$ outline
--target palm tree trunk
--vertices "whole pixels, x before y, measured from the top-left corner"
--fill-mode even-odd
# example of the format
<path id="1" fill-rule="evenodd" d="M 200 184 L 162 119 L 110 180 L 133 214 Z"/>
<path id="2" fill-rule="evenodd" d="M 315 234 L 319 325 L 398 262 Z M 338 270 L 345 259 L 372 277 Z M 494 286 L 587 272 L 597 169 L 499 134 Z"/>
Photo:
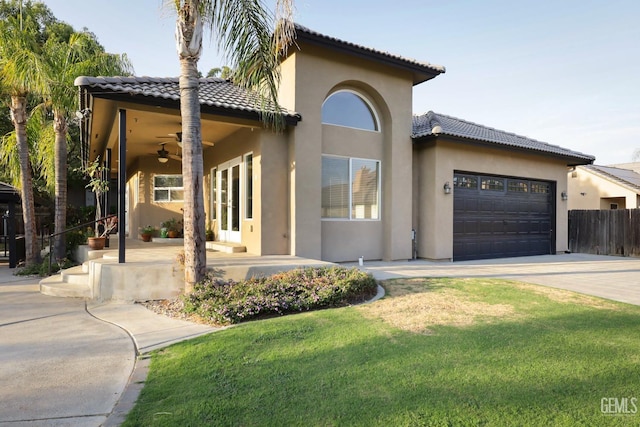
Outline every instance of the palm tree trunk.
<path id="1" fill-rule="evenodd" d="M 54 151 L 55 161 L 55 210 L 54 221 L 55 233 L 60 233 L 65 230 L 66 226 L 67 194 L 67 138 L 68 127 L 65 116 L 59 112 L 54 112 L 54 121 L 55 143 Z M 65 257 L 65 238 L 64 233 L 56 236 L 54 247 L 54 257 L 59 260 Z"/>
<path id="2" fill-rule="evenodd" d="M 27 105 L 26 96 L 18 95 L 12 95 L 10 108 L 11 118 L 15 128 L 18 149 L 20 161 L 21 194 L 25 236 L 25 246 L 26 254 L 25 264 L 28 266 L 39 262 L 39 255 L 36 226 L 35 207 L 33 192 L 33 186 L 26 131 L 27 113 Z"/>
<path id="3" fill-rule="evenodd" d="M 203 160 L 199 96 L 199 81 L 197 63 L 201 53 L 203 26 L 200 13 L 200 0 L 184 0 L 176 3 L 178 15 L 176 26 L 177 49 L 180 62 L 180 76 L 179 81 L 181 105 L 183 155 L 182 160 L 182 167 L 184 191 L 184 214 L 185 294 L 191 293 L 195 284 L 204 279 L 206 272 L 205 218 L 203 188 Z"/>
<path id="4" fill-rule="evenodd" d="M 205 223 L 203 187 L 203 153 L 201 139 L 200 106 L 198 96 L 198 87 L 199 83 L 197 66 L 197 62 L 192 58 L 180 58 L 181 72 L 179 83 L 181 96 L 182 138 L 183 150 L 182 167 L 184 190 L 184 239 L 185 261 L 185 294 L 192 292 L 194 284 L 204 279 L 206 270 Z"/>

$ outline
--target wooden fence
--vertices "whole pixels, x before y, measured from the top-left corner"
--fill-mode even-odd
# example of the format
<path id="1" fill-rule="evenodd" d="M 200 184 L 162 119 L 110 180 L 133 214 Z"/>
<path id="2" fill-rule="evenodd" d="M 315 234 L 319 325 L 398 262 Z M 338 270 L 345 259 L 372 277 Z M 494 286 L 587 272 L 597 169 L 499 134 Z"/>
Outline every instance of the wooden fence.
<path id="1" fill-rule="evenodd" d="M 640 209 L 627 209 L 623 210 L 569 210 L 569 250 L 572 252 L 609 255 L 632 256 L 640 256 Z"/>

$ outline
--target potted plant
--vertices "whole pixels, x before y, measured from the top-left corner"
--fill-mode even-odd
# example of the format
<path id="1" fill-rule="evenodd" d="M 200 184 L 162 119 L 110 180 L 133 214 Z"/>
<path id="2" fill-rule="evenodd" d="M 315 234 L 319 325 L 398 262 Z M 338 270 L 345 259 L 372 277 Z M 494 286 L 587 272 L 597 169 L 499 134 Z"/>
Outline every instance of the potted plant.
<path id="1" fill-rule="evenodd" d="M 214 241 L 215 235 L 214 237 L 214 232 L 211 228 L 207 228 L 206 233 L 206 241 Z"/>
<path id="2" fill-rule="evenodd" d="M 162 224 L 162 228 L 166 228 L 167 230 L 167 237 L 171 238 L 175 238 L 179 236 L 180 232 L 180 227 L 181 229 L 180 222 L 175 218 L 170 218 L 170 219 L 163 222 Z"/>
<path id="3" fill-rule="evenodd" d="M 154 227 L 147 225 L 141 229 L 141 237 L 144 242 L 150 242 L 155 231 Z"/>
<path id="4" fill-rule="evenodd" d="M 113 216 L 102 218 L 102 195 L 109 191 L 109 181 L 103 177 L 107 168 L 101 165 L 99 156 L 84 170 L 90 182 L 85 187 L 90 189 L 95 195 L 96 201 L 94 236 L 88 238 L 88 244 L 91 249 L 103 249 L 107 237 L 117 226 L 117 217 Z"/>

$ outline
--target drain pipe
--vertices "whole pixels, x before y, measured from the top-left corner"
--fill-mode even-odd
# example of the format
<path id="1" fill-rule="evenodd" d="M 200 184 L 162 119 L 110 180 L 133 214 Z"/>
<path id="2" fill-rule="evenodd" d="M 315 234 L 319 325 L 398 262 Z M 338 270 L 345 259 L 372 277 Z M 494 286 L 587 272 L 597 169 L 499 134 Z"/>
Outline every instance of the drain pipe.
<path id="1" fill-rule="evenodd" d="M 411 231 L 412 247 L 412 260 L 416 260 L 417 258 L 417 233 L 415 228 L 414 227 Z"/>

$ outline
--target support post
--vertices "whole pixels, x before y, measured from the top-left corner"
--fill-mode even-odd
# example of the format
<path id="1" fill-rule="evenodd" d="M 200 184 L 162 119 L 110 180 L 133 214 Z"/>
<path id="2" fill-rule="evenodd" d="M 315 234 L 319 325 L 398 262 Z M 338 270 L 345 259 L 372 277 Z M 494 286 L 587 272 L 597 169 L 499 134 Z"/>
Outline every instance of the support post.
<path id="1" fill-rule="evenodd" d="M 126 228 L 125 223 L 126 219 L 125 198 L 126 172 L 126 109 L 119 109 L 119 147 L 118 182 L 118 238 L 119 242 L 118 253 L 118 263 L 125 263 L 125 232 Z"/>
<path id="2" fill-rule="evenodd" d="M 16 268 L 18 260 L 17 248 L 16 239 L 16 220 L 15 216 L 16 214 L 15 203 L 12 201 L 8 203 L 8 208 L 7 233 L 9 241 L 9 268 Z"/>

